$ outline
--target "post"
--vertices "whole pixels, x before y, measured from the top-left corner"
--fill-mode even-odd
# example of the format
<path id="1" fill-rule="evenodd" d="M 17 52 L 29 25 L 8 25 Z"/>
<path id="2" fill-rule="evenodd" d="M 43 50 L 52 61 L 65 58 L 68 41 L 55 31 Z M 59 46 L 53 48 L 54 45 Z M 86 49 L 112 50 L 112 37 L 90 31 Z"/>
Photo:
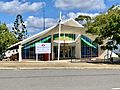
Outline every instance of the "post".
<path id="1" fill-rule="evenodd" d="M 71 63 L 72 61 L 72 55 L 73 57 L 72 52 L 72 45 L 71 48 Z"/>
<path id="2" fill-rule="evenodd" d="M 50 60 L 50 52 L 49 54 L 49 62 Z"/>
<path id="3" fill-rule="evenodd" d="M 19 56 L 19 62 L 23 61 L 22 60 L 22 45 L 19 45 L 19 50 L 18 48 Z"/>
<path id="4" fill-rule="evenodd" d="M 51 58 L 53 61 L 54 57 L 54 50 L 53 39 L 53 33 L 51 39 L 52 43 L 52 47 L 51 45 L 52 53 L 52 58 Z"/>
<path id="5" fill-rule="evenodd" d="M 92 47 L 90 47 L 91 51 L 90 49 L 91 52 L 89 53 L 91 53 L 90 58 L 90 62 L 92 59 Z M 92 45 L 92 40 L 91 43 Z"/>
<path id="6" fill-rule="evenodd" d="M 65 38 L 64 41 L 64 52 L 63 55 L 64 53 L 63 57 L 65 58 Z"/>
<path id="7" fill-rule="evenodd" d="M 59 26 L 59 35 L 58 48 L 58 61 L 59 63 L 60 53 L 60 38 L 61 26 L 61 13 L 60 11 L 60 15 Z"/>
<path id="8" fill-rule="evenodd" d="M 36 53 L 36 61 L 38 61 L 38 53 Z"/>

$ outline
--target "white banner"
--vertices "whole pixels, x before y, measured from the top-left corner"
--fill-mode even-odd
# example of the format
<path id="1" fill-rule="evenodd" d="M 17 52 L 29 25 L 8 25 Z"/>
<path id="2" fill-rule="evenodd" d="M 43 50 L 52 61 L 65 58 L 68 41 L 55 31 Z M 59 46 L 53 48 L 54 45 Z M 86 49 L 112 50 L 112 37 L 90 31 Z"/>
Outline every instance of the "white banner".
<path id="1" fill-rule="evenodd" d="M 35 50 L 36 54 L 40 54 L 51 53 L 51 43 L 36 43 L 35 48 L 36 46 Z"/>

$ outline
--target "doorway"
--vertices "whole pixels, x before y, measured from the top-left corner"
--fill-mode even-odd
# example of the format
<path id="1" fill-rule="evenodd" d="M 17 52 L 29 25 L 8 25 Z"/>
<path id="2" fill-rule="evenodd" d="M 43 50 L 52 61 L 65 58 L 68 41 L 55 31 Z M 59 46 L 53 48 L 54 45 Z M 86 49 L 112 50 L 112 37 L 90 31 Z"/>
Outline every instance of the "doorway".
<path id="1" fill-rule="evenodd" d="M 60 46 L 60 59 L 70 59 L 72 57 L 73 58 L 74 57 L 75 59 L 75 47 L 73 46 Z M 58 46 L 54 46 L 54 59 L 57 59 L 58 57 Z"/>

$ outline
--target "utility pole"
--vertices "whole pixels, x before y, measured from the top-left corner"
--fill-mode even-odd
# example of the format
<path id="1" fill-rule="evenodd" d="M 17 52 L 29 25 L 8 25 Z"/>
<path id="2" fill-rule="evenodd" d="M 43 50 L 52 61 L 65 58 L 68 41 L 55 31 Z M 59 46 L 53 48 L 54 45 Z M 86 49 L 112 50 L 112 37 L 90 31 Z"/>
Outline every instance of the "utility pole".
<path id="1" fill-rule="evenodd" d="M 43 2 L 43 30 L 47 29 L 46 28 L 45 23 L 45 4 Z"/>

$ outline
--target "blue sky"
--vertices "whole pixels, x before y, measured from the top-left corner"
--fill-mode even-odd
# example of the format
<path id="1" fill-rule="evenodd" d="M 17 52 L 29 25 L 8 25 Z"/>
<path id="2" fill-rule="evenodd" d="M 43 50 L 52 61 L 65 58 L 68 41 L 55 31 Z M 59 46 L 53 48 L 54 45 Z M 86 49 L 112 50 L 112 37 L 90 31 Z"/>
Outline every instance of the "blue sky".
<path id="1" fill-rule="evenodd" d="M 107 9 L 113 5 L 120 5 L 120 0 L 0 0 L 0 20 L 1 22 L 5 22 L 9 28 L 10 30 L 15 20 L 17 14 L 21 14 L 23 17 L 23 18 L 28 30 L 28 32 L 30 36 L 39 32 L 42 31 L 43 21 L 43 7 L 45 10 L 45 16 L 46 28 L 47 28 L 56 24 L 58 20 L 59 16 L 59 13 L 61 10 L 62 14 L 62 19 L 74 18 L 78 16 L 79 15 L 89 15 L 93 17 L 97 15 L 101 12 L 105 12 Z"/>

